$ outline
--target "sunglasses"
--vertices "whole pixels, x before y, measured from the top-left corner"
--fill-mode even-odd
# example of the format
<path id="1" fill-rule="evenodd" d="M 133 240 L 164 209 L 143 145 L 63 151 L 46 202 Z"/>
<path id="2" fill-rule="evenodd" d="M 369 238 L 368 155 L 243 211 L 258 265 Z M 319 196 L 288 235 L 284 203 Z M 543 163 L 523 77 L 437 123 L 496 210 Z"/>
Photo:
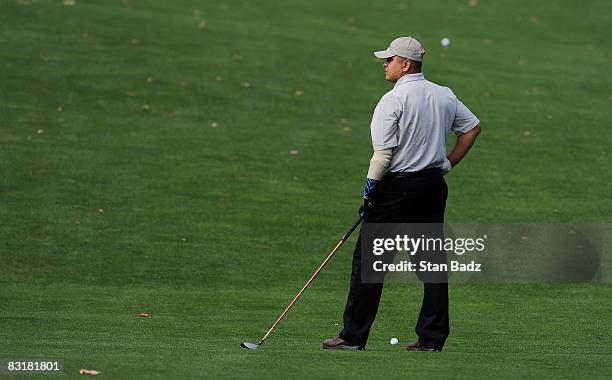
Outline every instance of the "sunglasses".
<path id="1" fill-rule="evenodd" d="M 399 56 L 394 56 L 392 57 L 387 58 L 386 57 L 385 62 L 390 63 L 396 58 L 394 57 L 398 57 Z M 404 58 L 400 57 L 400 63 L 406 60 L 406 58 Z"/>

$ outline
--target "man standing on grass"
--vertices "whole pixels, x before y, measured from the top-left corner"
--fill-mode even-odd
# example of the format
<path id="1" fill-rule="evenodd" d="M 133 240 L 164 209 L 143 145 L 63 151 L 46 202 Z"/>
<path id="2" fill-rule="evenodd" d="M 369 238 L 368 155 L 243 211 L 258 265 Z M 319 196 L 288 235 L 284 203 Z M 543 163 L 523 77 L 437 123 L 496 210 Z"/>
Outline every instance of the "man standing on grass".
<path id="1" fill-rule="evenodd" d="M 364 192 L 364 205 L 360 211 L 364 213 L 366 223 L 443 223 L 448 190 L 443 176 L 459 163 L 472 146 L 480 132 L 479 120 L 454 94 L 451 90 L 426 80 L 421 70 L 425 51 L 419 42 L 411 37 L 401 37 L 392 41 L 386 50 L 373 53 L 378 58 L 384 59 L 385 79 L 395 83 L 394 87 L 382 97 L 375 109 L 370 127 L 374 152 L 368 171 Z M 363 283 L 361 276 L 361 233 L 354 251 L 349 294 L 344 313 L 344 327 L 337 338 L 325 339 L 322 348 L 359 350 L 365 347 L 371 327 L 376 315 L 383 287 L 383 283 Z M 448 285 L 446 281 L 429 283 L 424 281 L 424 293 L 422 306 L 415 329 L 418 339 L 407 346 L 407 350 L 432 351 L 441 351 L 449 334 L 448 297 Z M 458 137 L 450 154 L 446 155 L 446 137 L 451 130 Z"/>

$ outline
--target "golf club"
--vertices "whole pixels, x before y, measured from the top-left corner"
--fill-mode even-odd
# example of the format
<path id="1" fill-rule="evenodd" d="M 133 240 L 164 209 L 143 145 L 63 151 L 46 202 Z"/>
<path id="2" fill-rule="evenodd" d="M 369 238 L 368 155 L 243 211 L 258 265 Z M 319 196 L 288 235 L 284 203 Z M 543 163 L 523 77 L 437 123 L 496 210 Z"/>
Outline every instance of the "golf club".
<path id="1" fill-rule="evenodd" d="M 364 218 L 364 214 L 360 213 L 359 217 L 344 235 L 306 283 L 283 312 L 276 320 L 272 326 L 262 338 L 257 343 L 251 342 L 244 342 L 239 345 L 243 348 L 254 350 L 259 349 L 263 343 L 282 319 L 287 313 L 318 274 L 326 264 L 340 248 Z"/>

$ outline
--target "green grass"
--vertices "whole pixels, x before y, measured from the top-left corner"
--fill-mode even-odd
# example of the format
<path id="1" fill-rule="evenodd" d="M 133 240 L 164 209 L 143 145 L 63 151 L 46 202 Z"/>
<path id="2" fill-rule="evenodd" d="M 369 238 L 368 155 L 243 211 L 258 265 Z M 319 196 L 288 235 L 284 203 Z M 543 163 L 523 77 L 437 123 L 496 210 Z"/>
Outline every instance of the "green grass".
<path id="1" fill-rule="evenodd" d="M 250 377 L 277 378 L 289 376 L 328 378 L 332 372 L 334 377 L 351 378 L 424 376 L 438 378 L 509 377 L 546 378 L 569 378 L 577 374 L 602 379 L 609 372 L 612 350 L 609 345 L 609 313 L 611 305 L 609 288 L 590 285 L 488 286 L 459 285 L 451 288 L 453 325 L 451 338 L 442 354 L 407 353 L 398 346 L 390 346 L 387 341 L 392 335 L 409 340 L 420 300 L 420 287 L 393 284 L 387 287 L 376 324 L 366 351 L 357 353 L 324 351 L 318 347 L 319 338 L 336 333 L 342 309 L 339 291 L 325 280 L 308 292 L 260 351 L 253 352 L 240 349 L 238 344 L 250 336 L 253 340 L 265 331 L 274 314 L 281 311 L 292 287 L 261 284 L 252 278 L 244 280 L 252 286 L 231 288 L 186 287 L 172 288 L 159 286 L 154 288 L 77 285 L 24 286 L 20 284 L 7 286 L 1 300 L 4 306 L 3 318 L 14 331 L 1 331 L 0 340 L 11 343 L 1 355 L 13 357 L 28 357 L 36 354 L 65 360 L 66 372 L 74 374 L 80 367 L 101 369 L 108 378 L 239 378 Z M 144 310 L 152 315 L 147 319 L 139 318 L 138 313 Z M 585 309 L 590 316 L 585 321 Z"/>
<path id="2" fill-rule="evenodd" d="M 609 76 L 611 3 L 604 1 L 481 2 L 473 8 L 467 2 L 433 1 L 422 3 L 327 1 L 77 1 L 75 6 L 65 6 L 61 0 L 32 0 L 31 6 L 8 0 L 0 3 L 0 194 L 0 358 L 51 357 L 65 360 L 65 376 L 78 377 L 78 368 L 98 368 L 109 378 L 379 377 L 492 378 L 605 377 L 612 369 L 611 337 L 612 288 L 609 284 L 489 285 L 455 285 L 451 287 L 451 336 L 441 355 L 411 355 L 387 344 L 391 335 L 409 341 L 421 298 L 418 285 L 389 284 L 366 352 L 353 353 L 321 351 L 320 340 L 336 334 L 346 296 L 353 238 L 320 276 L 260 352 L 239 350 L 240 341 L 260 338 L 354 218 L 371 151 L 368 128 L 374 104 L 390 86 L 384 81 L 382 65 L 370 55 L 400 34 L 417 36 L 427 48 L 425 74 L 429 79 L 450 87 L 480 117 L 483 131 L 476 146 L 447 180 L 450 190 L 446 221 L 456 223 L 609 223 L 612 206 L 611 158 L 612 80 Z M 449 48 L 439 46 L 442 36 L 452 39 Z M 138 318 L 140 311 L 151 312 L 151 319 Z M 201 18 L 208 24 L 205 30 L 197 29 Z"/>

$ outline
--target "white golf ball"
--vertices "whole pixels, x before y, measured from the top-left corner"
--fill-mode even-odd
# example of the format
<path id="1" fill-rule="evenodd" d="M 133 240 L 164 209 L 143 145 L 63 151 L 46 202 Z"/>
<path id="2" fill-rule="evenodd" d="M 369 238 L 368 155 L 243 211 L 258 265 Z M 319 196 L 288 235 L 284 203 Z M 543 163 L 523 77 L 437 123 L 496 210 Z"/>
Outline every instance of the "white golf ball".
<path id="1" fill-rule="evenodd" d="M 445 37 L 446 38 L 442 38 L 441 42 L 440 42 L 442 46 L 448 46 L 450 44 L 450 40 L 449 39 Z"/>
<path id="2" fill-rule="evenodd" d="M 398 338 L 393 337 L 393 338 L 390 339 L 390 344 L 393 345 L 397 345 L 399 342 Z"/>

